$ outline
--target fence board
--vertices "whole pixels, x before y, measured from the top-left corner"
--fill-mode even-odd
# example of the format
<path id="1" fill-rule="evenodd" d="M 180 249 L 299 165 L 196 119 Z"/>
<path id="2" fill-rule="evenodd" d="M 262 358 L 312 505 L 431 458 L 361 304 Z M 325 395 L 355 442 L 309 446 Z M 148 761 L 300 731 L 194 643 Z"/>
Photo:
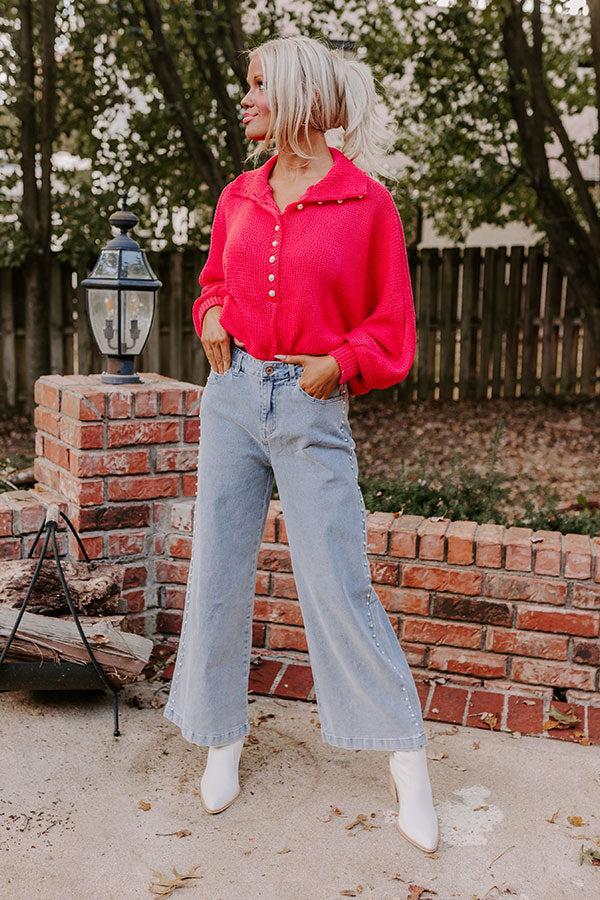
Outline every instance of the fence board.
<path id="1" fill-rule="evenodd" d="M 418 332 L 416 361 L 405 381 L 373 396 L 384 396 L 391 404 L 414 399 L 453 399 L 571 394 L 600 396 L 600 360 L 587 324 L 563 274 L 539 247 L 445 249 L 408 247 L 408 255 Z M 163 285 L 157 295 L 154 323 L 144 351 L 136 363 L 137 372 L 154 371 L 197 384 L 205 384 L 209 368 L 201 343 L 194 330 L 191 315 L 192 304 L 199 293 L 198 276 L 204 258 L 194 247 L 170 252 L 148 252 L 149 262 Z M 87 318 L 85 290 L 79 284 L 87 272 L 76 272 L 56 259 L 51 270 L 48 290 L 50 358 L 52 372 L 101 373 L 107 363 L 97 350 Z M 23 298 L 24 279 L 22 269 L 0 269 L 0 402 L 6 410 L 23 411 L 34 387 L 26 383 L 28 375 L 24 350 L 27 335 Z"/>

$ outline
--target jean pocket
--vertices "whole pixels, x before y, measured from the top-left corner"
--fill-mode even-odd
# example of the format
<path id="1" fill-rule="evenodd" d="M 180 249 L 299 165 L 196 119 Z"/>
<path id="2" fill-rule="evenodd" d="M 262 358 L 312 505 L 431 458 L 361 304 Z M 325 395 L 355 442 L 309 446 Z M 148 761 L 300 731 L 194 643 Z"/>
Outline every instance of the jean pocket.
<path id="1" fill-rule="evenodd" d="M 310 401 L 321 404 L 334 403 L 332 402 L 340 401 L 343 397 L 341 386 L 338 385 L 334 390 L 333 394 L 329 397 L 324 399 L 314 397 L 304 390 L 301 386 L 299 380 L 296 383 L 299 393 Z"/>

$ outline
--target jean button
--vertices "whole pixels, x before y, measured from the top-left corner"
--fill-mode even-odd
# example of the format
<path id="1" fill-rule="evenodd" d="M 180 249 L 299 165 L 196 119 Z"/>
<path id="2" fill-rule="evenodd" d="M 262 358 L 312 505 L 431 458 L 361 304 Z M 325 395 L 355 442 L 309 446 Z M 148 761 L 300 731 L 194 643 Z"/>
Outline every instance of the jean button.
<path id="1" fill-rule="evenodd" d="M 273 366 L 267 366 L 265 370 L 266 373 L 271 374 L 274 370 Z"/>

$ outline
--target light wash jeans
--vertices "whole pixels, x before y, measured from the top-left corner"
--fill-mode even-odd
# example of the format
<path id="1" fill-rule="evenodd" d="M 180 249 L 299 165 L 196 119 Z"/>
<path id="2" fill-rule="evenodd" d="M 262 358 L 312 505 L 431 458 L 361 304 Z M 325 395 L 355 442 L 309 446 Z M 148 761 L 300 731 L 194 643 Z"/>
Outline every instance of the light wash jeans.
<path id="1" fill-rule="evenodd" d="M 372 587 L 366 540 L 366 511 L 358 480 L 355 446 L 348 419 L 349 397 L 345 383 L 324 400 L 313 398 L 298 385 L 304 368 L 277 360 L 259 360 L 232 343 L 230 368 L 223 375 L 211 370 L 200 401 L 200 434 L 191 559 L 179 649 L 164 716 L 179 727 L 184 738 L 195 744 L 220 747 L 250 733 L 247 698 L 257 558 L 264 531 L 274 474 L 280 498 L 311 663 L 323 742 L 348 749 L 412 750 L 427 746 L 421 710 L 413 677 L 384 607 Z"/>

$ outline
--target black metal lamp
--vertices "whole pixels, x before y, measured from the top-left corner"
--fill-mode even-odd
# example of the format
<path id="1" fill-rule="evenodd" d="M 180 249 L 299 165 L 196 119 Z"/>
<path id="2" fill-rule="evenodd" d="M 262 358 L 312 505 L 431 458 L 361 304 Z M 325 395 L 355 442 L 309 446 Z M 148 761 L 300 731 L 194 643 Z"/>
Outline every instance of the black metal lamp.
<path id="1" fill-rule="evenodd" d="M 134 370 L 134 357 L 141 354 L 151 330 L 155 309 L 155 294 L 162 285 L 153 272 L 142 248 L 126 233 L 138 224 L 139 218 L 126 207 L 127 193 L 122 194 L 122 208 L 111 215 L 108 222 L 121 230 L 121 234 L 109 241 L 101 252 L 91 274 L 80 283 L 86 288 L 87 298 L 86 306 L 91 329 L 100 352 L 107 357 L 107 370 L 101 373 L 102 382 L 118 384 L 142 382 L 141 377 Z"/>

